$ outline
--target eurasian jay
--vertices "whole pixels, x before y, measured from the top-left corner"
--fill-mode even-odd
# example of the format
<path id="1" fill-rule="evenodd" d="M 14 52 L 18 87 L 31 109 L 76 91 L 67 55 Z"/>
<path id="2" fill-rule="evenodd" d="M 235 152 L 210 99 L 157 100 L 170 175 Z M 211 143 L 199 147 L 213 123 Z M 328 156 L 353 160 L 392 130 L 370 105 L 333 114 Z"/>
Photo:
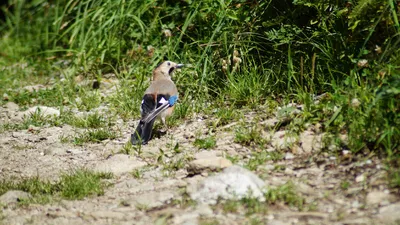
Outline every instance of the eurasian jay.
<path id="1" fill-rule="evenodd" d="M 135 131 L 131 136 L 131 142 L 133 145 L 142 144 L 147 144 L 151 137 L 152 130 L 155 119 L 160 118 L 165 126 L 165 119 L 172 114 L 175 104 L 178 99 L 178 92 L 175 84 L 171 79 L 171 75 L 176 68 L 181 68 L 184 64 L 179 64 L 169 61 L 165 61 L 158 65 L 153 71 L 152 82 L 145 92 L 142 101 L 140 110 L 141 112 L 141 119 Z"/>

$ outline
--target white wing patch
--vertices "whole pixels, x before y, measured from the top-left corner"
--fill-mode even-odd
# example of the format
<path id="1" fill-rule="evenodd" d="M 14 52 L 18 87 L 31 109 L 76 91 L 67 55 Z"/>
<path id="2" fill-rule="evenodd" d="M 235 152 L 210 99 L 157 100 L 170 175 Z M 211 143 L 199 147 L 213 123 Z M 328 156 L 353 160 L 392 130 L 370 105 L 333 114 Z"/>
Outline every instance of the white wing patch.
<path id="1" fill-rule="evenodd" d="M 167 100 L 162 97 L 159 102 L 159 103 L 163 104 L 169 102 Z"/>

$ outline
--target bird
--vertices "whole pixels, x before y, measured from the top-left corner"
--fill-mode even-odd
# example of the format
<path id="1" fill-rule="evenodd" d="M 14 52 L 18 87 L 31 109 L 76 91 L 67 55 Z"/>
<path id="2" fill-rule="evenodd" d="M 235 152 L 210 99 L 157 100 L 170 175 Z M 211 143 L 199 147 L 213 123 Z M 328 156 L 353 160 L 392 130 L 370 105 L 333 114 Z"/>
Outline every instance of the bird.
<path id="1" fill-rule="evenodd" d="M 170 61 L 164 61 L 155 68 L 152 73 L 152 80 L 150 86 L 146 90 L 142 99 L 140 110 L 141 112 L 141 118 L 135 132 L 131 136 L 131 141 L 132 145 L 136 145 L 140 144 L 145 145 L 150 140 L 154 123 L 157 118 L 160 118 L 163 124 L 166 125 L 166 118 L 171 115 L 175 107 L 175 104 L 178 99 L 178 91 L 174 82 L 172 81 L 171 76 L 175 70 L 184 66 L 184 64 L 180 64 Z"/>

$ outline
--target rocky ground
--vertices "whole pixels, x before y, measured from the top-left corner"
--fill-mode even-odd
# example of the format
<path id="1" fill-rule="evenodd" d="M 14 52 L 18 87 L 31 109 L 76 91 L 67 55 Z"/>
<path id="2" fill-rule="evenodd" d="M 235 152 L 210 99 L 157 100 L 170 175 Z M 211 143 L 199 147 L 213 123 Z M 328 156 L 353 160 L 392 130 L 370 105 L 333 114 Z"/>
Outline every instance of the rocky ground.
<path id="1" fill-rule="evenodd" d="M 55 182 L 63 172 L 83 167 L 91 170 L 112 172 L 114 175 L 104 195 L 87 197 L 82 200 L 59 200 L 44 205 L 38 204 L 19 205 L 18 198 L 29 198 L 29 194 L 11 190 L 0 197 L 2 208 L 0 224 L 198 224 L 383 224 L 400 224 L 400 198 L 397 191 L 389 188 L 384 163 L 375 155 L 354 155 L 345 149 L 336 149 L 332 151 L 323 151 L 322 134 L 317 127 L 310 127 L 298 136 L 289 136 L 284 128 L 273 131 L 280 118 L 272 116 L 266 118 L 261 110 L 257 112 L 245 111 L 243 121 L 234 121 L 214 129 L 209 128 L 214 116 L 193 115 L 182 123 L 169 129 L 167 133 L 156 137 L 147 145 L 126 154 L 126 145 L 137 122 L 117 119 L 114 126 L 118 128 L 119 134 L 117 138 L 96 143 L 85 143 L 77 145 L 62 139 L 74 135 L 81 130 L 69 125 L 35 127 L 19 130 L 6 130 L 0 134 L 0 178 L 5 179 L 11 177 L 25 178 L 35 176 Z M 262 154 L 250 144 L 235 143 L 235 131 L 237 124 L 250 124 L 255 118 L 260 118 L 261 135 L 267 142 L 268 157 L 262 159 Z M 281 187 L 289 182 L 294 187 L 294 195 L 305 200 L 303 206 L 291 206 L 284 200 L 272 203 L 263 194 L 266 190 Z M 24 109 L 10 102 L 0 108 L 0 120 L 4 123 L 19 123 L 28 112 L 35 112 L 36 108 Z M 227 209 L 228 199 L 244 197 L 250 188 L 252 195 L 267 211 L 249 213 L 245 206 L 238 206 L 236 211 Z M 193 145 L 196 139 L 207 136 L 211 132 L 217 143 L 209 150 Z M 59 109 L 42 107 L 42 113 L 56 115 L 60 113 Z M 107 115 L 107 106 L 100 106 L 99 112 Z M 274 152 L 278 157 L 271 161 Z M 249 165 L 256 160 L 257 166 Z M 327 149 L 338 148 L 328 145 Z"/>

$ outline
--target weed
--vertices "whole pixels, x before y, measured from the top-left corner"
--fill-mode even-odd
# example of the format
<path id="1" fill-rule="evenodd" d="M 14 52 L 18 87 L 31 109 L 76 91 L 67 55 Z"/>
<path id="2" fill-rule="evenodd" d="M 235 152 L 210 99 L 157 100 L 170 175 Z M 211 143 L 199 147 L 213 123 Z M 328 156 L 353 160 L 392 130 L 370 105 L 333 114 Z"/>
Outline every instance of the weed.
<path id="1" fill-rule="evenodd" d="M 117 132 L 103 128 L 99 128 L 101 129 L 86 130 L 85 132 L 78 134 L 77 135 L 73 137 L 73 143 L 77 145 L 82 145 L 85 143 L 100 143 L 100 142 L 108 139 L 112 140 L 118 137 Z"/>
<path id="2" fill-rule="evenodd" d="M 112 174 L 108 173 L 98 173 L 83 169 L 79 169 L 68 173 L 63 174 L 58 182 L 51 182 L 42 180 L 37 176 L 30 178 L 19 180 L 14 178 L 12 179 L 2 179 L 0 182 L 0 195 L 1 195 L 10 190 L 19 190 L 27 192 L 32 195 L 32 198 L 21 201 L 21 204 L 28 204 L 33 203 L 44 204 L 60 198 L 65 199 L 80 199 L 92 195 L 100 195 L 104 194 L 104 188 L 107 186 L 100 180 L 104 179 L 108 179 L 112 178 Z"/>
<path id="3" fill-rule="evenodd" d="M 212 123 L 213 123 L 213 127 L 223 126 L 226 125 L 232 121 L 238 121 L 242 116 L 239 111 L 234 108 L 227 108 L 223 107 L 223 108 L 216 107 L 214 113 L 217 118 L 217 120 L 213 120 Z"/>
<path id="4" fill-rule="evenodd" d="M 84 169 L 82 170 L 78 170 L 71 173 L 63 174 L 59 183 L 60 187 L 60 194 L 62 198 L 69 199 L 82 199 L 87 196 L 94 195 L 104 195 L 104 188 L 107 186 L 100 180 L 105 179 L 110 179 L 114 176 L 110 173 L 97 173 Z"/>
<path id="5" fill-rule="evenodd" d="M 215 147 L 216 145 L 216 140 L 214 136 L 210 136 L 202 139 L 200 138 L 196 138 L 193 144 L 198 147 L 202 149 L 211 149 Z"/>
<path id="6" fill-rule="evenodd" d="M 340 185 L 340 188 L 343 190 L 347 190 L 350 186 L 350 182 L 348 181 L 342 181 Z"/>
<path id="7" fill-rule="evenodd" d="M 248 127 L 240 126 L 240 127 L 236 129 L 234 142 L 244 145 L 252 145 L 250 144 L 262 145 L 266 142 L 265 141 L 261 135 L 261 131 L 255 126 Z"/>
<path id="8" fill-rule="evenodd" d="M 142 169 L 134 169 L 131 173 L 133 177 L 137 178 L 135 179 L 139 179 L 143 178 L 143 173 Z"/>
<path id="9" fill-rule="evenodd" d="M 267 212 L 268 205 L 264 202 L 259 201 L 257 198 L 250 197 L 246 197 L 239 200 L 232 200 L 220 201 L 220 205 L 222 206 L 222 210 L 226 213 L 235 213 L 239 211 L 245 211 L 246 215 L 259 214 L 266 214 Z"/>
<path id="10" fill-rule="evenodd" d="M 237 164 L 239 162 L 240 158 L 240 156 L 232 156 L 228 155 L 225 157 L 233 163 L 233 164 Z"/>
<path id="11" fill-rule="evenodd" d="M 268 152 L 264 150 L 260 152 L 254 152 L 249 160 L 245 166 L 247 168 L 250 170 L 255 170 L 259 167 L 257 166 L 263 165 L 268 161 L 275 161 L 283 159 L 283 157 L 284 157 L 282 153 L 278 151 L 276 151 Z"/>
<path id="12" fill-rule="evenodd" d="M 112 125 L 110 121 L 107 121 L 105 117 L 96 112 L 95 112 L 82 117 L 75 116 L 71 114 L 68 114 L 63 117 L 63 120 L 68 124 L 75 127 L 80 128 L 100 128 Z"/>
<path id="13" fill-rule="evenodd" d="M 276 188 L 272 188 L 267 191 L 264 196 L 265 196 L 266 200 L 269 204 L 273 204 L 277 202 L 282 202 L 289 205 L 290 206 L 297 207 L 298 209 L 302 209 L 304 205 L 305 201 L 304 198 L 303 198 L 296 194 L 294 186 L 291 182 L 289 182 L 285 184 Z"/>

